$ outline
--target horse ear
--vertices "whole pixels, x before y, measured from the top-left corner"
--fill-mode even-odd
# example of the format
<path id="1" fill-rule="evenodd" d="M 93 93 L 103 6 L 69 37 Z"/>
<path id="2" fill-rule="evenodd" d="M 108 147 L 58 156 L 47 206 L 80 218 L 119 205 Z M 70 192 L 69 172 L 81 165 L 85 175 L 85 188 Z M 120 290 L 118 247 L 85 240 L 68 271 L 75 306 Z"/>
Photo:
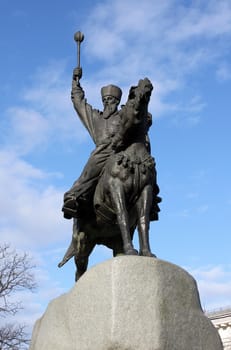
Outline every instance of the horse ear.
<path id="1" fill-rule="evenodd" d="M 134 99 L 135 97 L 135 91 L 137 87 L 135 86 L 131 86 L 130 90 L 129 91 L 128 99 Z"/>

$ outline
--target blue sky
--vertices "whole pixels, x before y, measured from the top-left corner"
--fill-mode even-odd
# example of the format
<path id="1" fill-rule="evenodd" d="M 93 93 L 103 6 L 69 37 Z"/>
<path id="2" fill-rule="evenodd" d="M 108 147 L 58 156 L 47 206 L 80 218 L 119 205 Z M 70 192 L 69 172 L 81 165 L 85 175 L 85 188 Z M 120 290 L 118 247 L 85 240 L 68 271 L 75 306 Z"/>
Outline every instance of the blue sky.
<path id="1" fill-rule="evenodd" d="M 20 297 L 28 306 L 17 318 L 31 325 L 42 313 L 51 299 L 70 289 L 74 283 L 74 265 L 71 261 L 60 270 L 57 266 L 70 240 L 72 222 L 62 218 L 61 210 L 63 194 L 78 176 L 94 146 L 75 113 L 70 98 L 72 70 L 76 65 L 76 45 L 73 38 L 75 32 L 80 29 L 85 35 L 81 53 L 83 73 L 82 83 L 89 103 L 101 110 L 100 88 L 105 84 L 111 83 L 119 85 L 124 92 L 122 102 L 126 100 L 129 87 L 145 76 L 150 78 L 154 86 L 150 107 L 154 122 L 150 134 L 153 154 L 156 158 L 159 184 L 162 198 L 160 220 L 151 224 L 150 234 L 152 250 L 158 257 L 183 267 L 197 279 L 202 305 L 206 310 L 231 305 L 230 212 L 231 208 L 230 121 L 231 61 L 231 1 L 213 0 L 205 1 L 201 0 L 187 1 L 175 0 L 155 1 L 151 0 L 79 1 L 70 0 L 58 1 L 0 0 L 0 41 L 1 63 L 0 106 L 1 110 L 0 159 L 1 168 L 0 225 L 1 241 L 11 243 L 12 247 L 29 252 L 37 264 L 35 275 L 39 286 L 36 294 L 21 293 Z M 90 265 L 109 259 L 112 252 L 99 246 L 91 256 Z"/>

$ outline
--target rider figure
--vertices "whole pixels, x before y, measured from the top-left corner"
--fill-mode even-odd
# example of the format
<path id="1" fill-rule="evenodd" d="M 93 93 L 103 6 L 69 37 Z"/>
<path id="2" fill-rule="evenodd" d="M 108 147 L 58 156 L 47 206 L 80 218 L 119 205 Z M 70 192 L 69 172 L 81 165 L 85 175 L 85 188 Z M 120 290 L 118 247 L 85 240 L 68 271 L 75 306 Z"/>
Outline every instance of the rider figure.
<path id="1" fill-rule="evenodd" d="M 62 210 L 64 213 L 64 217 L 68 219 L 73 218 L 78 218 L 80 214 L 81 204 L 82 201 L 92 201 L 96 185 L 107 160 L 113 153 L 117 153 L 125 148 L 123 143 L 124 129 L 131 127 L 129 122 L 125 128 L 123 109 L 118 110 L 118 106 L 121 100 L 122 92 L 120 88 L 114 85 L 109 85 L 102 88 L 101 93 L 104 109 L 102 112 L 93 108 L 85 99 L 85 94 L 79 82 L 82 75 L 82 68 L 76 68 L 73 73 L 72 88 L 71 96 L 74 107 L 81 120 L 92 138 L 96 146 L 82 172 L 78 180 L 76 180 L 70 190 L 64 194 L 64 204 Z M 158 211 L 158 199 L 157 195 L 159 191 L 157 184 L 154 184 L 154 204 L 153 211 L 155 217 Z M 147 134 L 147 147 L 149 142 Z M 154 217 L 154 220 L 159 219 Z"/>
<path id="2" fill-rule="evenodd" d="M 89 159 L 78 180 L 76 180 L 70 190 L 64 194 L 64 204 L 62 210 L 64 213 L 64 217 L 69 219 L 73 217 L 78 217 L 78 201 L 85 200 L 92 198 L 98 179 L 107 159 L 112 153 L 117 151 L 118 144 L 121 144 L 118 139 L 121 121 L 121 116 L 118 110 L 118 106 L 121 100 L 122 92 L 120 88 L 114 85 L 110 85 L 106 86 L 101 89 L 102 100 L 104 107 L 103 112 L 93 109 L 91 105 L 87 103 L 84 92 L 79 82 L 82 74 L 81 68 L 76 68 L 73 73 L 72 88 L 71 96 L 74 107 L 80 118 L 93 140 L 96 146 L 95 150 L 91 154 Z"/>

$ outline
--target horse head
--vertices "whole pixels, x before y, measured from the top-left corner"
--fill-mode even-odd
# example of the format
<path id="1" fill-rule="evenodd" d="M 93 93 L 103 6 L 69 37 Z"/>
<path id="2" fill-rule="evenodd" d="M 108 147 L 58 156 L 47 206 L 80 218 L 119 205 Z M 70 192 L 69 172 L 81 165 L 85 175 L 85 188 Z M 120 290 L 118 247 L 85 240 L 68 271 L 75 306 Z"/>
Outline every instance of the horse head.
<path id="1" fill-rule="evenodd" d="M 132 100 L 136 101 L 137 106 L 138 106 L 142 103 L 148 104 L 150 99 L 151 94 L 153 89 L 153 86 L 151 82 L 148 78 L 143 78 L 145 79 L 140 79 L 137 86 L 132 86 L 129 91 L 128 100 Z"/>

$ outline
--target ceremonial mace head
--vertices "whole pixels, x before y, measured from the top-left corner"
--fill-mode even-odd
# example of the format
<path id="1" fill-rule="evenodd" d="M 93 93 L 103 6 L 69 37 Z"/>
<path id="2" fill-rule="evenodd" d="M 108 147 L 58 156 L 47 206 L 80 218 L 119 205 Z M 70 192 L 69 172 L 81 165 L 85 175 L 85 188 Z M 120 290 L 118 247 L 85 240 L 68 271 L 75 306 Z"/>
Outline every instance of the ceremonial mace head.
<path id="1" fill-rule="evenodd" d="M 84 39 L 84 34 L 79 31 L 75 33 L 74 36 L 74 40 L 76 41 L 77 45 L 77 67 L 81 68 L 80 67 L 80 45 L 81 43 Z"/>

